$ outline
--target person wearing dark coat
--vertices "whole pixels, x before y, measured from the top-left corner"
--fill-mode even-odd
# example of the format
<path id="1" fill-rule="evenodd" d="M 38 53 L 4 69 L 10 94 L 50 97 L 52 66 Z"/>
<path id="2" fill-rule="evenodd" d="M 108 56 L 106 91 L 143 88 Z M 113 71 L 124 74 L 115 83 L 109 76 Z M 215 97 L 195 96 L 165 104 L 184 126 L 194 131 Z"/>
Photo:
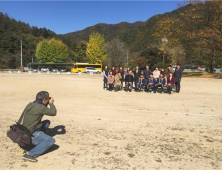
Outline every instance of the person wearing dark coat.
<path id="1" fill-rule="evenodd" d="M 106 90 L 107 88 L 107 80 L 109 73 L 108 68 L 106 65 L 105 68 L 103 71 L 103 75 L 104 87 L 103 89 Z"/>
<path id="2" fill-rule="evenodd" d="M 128 91 L 128 89 L 130 93 L 131 92 L 133 85 L 133 79 L 134 79 L 132 75 L 132 71 L 129 71 L 128 75 L 125 76 L 125 91 Z"/>
<path id="3" fill-rule="evenodd" d="M 148 65 L 147 65 L 145 70 L 144 71 L 145 87 L 145 91 L 147 91 L 147 86 L 149 78 L 152 73 L 151 70 L 150 70 Z"/>
<path id="4" fill-rule="evenodd" d="M 124 77 L 125 79 L 124 75 L 125 77 L 124 72 L 124 71 L 122 67 L 120 67 L 119 70 L 119 72 L 121 76 L 121 87 L 123 87 Z"/>
<path id="5" fill-rule="evenodd" d="M 180 64 L 176 64 L 178 65 L 175 67 L 177 67 L 174 73 L 175 80 L 176 92 L 179 93 L 180 91 L 180 84 L 182 76 L 182 69 L 180 68 Z"/>
<path id="6" fill-rule="evenodd" d="M 141 72 L 138 66 L 136 66 L 136 69 L 134 71 L 134 79 L 135 83 L 134 81 L 135 87 L 135 91 L 138 91 L 138 87 L 137 87 L 140 75 L 141 75 Z"/>

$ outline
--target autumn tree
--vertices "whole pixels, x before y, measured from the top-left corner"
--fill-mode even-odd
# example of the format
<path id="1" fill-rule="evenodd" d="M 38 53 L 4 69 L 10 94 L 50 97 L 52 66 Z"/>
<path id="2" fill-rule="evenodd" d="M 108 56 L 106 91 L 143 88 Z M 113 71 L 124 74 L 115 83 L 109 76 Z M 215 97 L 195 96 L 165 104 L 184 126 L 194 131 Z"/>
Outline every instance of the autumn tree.
<path id="1" fill-rule="evenodd" d="M 185 51 L 182 45 L 177 45 L 179 46 L 174 46 L 174 47 L 169 49 L 169 55 L 171 60 L 171 64 L 177 65 L 175 64 L 179 63 L 180 65 L 184 65 L 185 63 Z"/>
<path id="2" fill-rule="evenodd" d="M 190 39 L 189 41 L 191 46 L 195 49 L 198 49 L 202 56 L 202 63 L 204 63 L 205 67 L 209 68 L 210 72 L 214 72 L 214 67 L 221 67 L 222 63 L 221 64 L 222 48 L 222 2 L 217 0 L 207 0 L 203 1 L 199 0 L 189 0 L 188 3 L 190 7 L 190 11 L 187 10 L 181 13 L 180 12 L 181 21 L 184 25 L 184 30 L 187 34 Z"/>
<path id="3" fill-rule="evenodd" d="M 120 66 L 126 66 L 127 60 L 127 56 L 128 50 L 122 41 L 118 39 L 113 39 L 112 41 L 106 44 L 107 54 L 107 65 L 110 67 L 115 66 L 119 67 Z"/>
<path id="4" fill-rule="evenodd" d="M 44 40 L 38 43 L 36 49 L 36 57 L 38 61 L 38 62 L 45 63 L 49 62 L 56 63 L 61 63 L 66 62 L 67 58 L 69 54 L 68 52 L 68 48 L 62 41 L 58 40 L 54 39 L 48 40 Z"/>
<path id="5" fill-rule="evenodd" d="M 176 64 L 176 62 L 180 62 L 178 63 L 183 64 L 185 63 L 185 54 L 186 54 L 182 44 L 182 37 L 184 36 L 182 27 L 184 25 L 179 22 L 179 18 L 169 17 L 167 14 L 166 16 L 157 22 L 156 26 L 157 30 L 153 35 L 154 37 L 159 39 L 159 43 L 158 47 L 159 49 L 162 53 L 162 62 L 165 63 L 165 59 L 172 64 Z"/>
<path id="6" fill-rule="evenodd" d="M 105 41 L 104 36 L 98 33 L 92 33 L 89 38 L 89 42 L 87 43 L 86 54 L 87 57 L 89 62 L 95 64 L 93 63 L 97 63 L 100 64 L 104 62 L 107 56 L 107 52 L 105 46 Z"/>
<path id="7" fill-rule="evenodd" d="M 145 67 L 149 62 L 148 63 L 149 59 L 143 56 L 137 55 L 139 54 L 134 54 L 131 59 L 130 61 L 130 65 L 129 63 L 131 69 L 135 69 L 136 66 L 139 66 L 139 68 L 145 68 Z"/>

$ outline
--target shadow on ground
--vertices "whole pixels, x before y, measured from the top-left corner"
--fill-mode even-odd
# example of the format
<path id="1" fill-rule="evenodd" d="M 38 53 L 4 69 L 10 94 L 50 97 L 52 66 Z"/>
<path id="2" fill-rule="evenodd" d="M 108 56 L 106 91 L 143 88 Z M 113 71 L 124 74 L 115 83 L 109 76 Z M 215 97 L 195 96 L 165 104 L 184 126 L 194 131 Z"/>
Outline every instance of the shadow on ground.
<path id="1" fill-rule="evenodd" d="M 63 125 L 59 125 L 57 126 L 53 127 L 55 128 L 48 128 L 46 132 L 46 134 L 52 137 L 56 136 L 54 135 L 58 135 L 65 134 L 66 133 L 65 126 Z"/>

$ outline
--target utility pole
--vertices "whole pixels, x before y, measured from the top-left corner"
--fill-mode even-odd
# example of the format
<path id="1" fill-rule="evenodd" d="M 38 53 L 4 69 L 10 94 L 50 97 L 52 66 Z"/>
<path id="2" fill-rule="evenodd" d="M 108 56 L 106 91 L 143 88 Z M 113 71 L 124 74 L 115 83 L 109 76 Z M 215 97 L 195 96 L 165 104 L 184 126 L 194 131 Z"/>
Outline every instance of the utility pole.
<path id="1" fill-rule="evenodd" d="M 164 62 L 164 53 L 165 47 L 168 43 L 168 39 L 166 38 L 162 38 L 163 48 L 163 64 Z"/>
<path id="2" fill-rule="evenodd" d="M 22 57 L 22 38 L 21 40 L 21 64 L 20 68 L 21 72 L 23 72 L 23 68 Z"/>

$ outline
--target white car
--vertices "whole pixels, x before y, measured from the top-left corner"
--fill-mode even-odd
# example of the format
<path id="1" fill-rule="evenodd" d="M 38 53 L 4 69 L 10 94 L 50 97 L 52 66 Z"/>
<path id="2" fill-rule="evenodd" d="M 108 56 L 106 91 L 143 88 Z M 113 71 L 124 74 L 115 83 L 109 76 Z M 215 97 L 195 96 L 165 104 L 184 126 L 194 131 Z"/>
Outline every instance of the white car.
<path id="1" fill-rule="evenodd" d="M 33 68 L 30 70 L 33 72 L 39 72 L 41 70 Z"/>
<path id="2" fill-rule="evenodd" d="M 53 72 L 57 72 L 60 71 L 56 68 L 52 68 L 51 71 Z"/>
<path id="3" fill-rule="evenodd" d="M 85 71 L 84 72 L 88 73 L 92 72 L 93 73 L 99 73 L 101 72 L 93 67 L 85 67 Z"/>
<path id="4" fill-rule="evenodd" d="M 48 72 L 50 70 L 47 68 L 41 68 L 41 72 Z"/>

